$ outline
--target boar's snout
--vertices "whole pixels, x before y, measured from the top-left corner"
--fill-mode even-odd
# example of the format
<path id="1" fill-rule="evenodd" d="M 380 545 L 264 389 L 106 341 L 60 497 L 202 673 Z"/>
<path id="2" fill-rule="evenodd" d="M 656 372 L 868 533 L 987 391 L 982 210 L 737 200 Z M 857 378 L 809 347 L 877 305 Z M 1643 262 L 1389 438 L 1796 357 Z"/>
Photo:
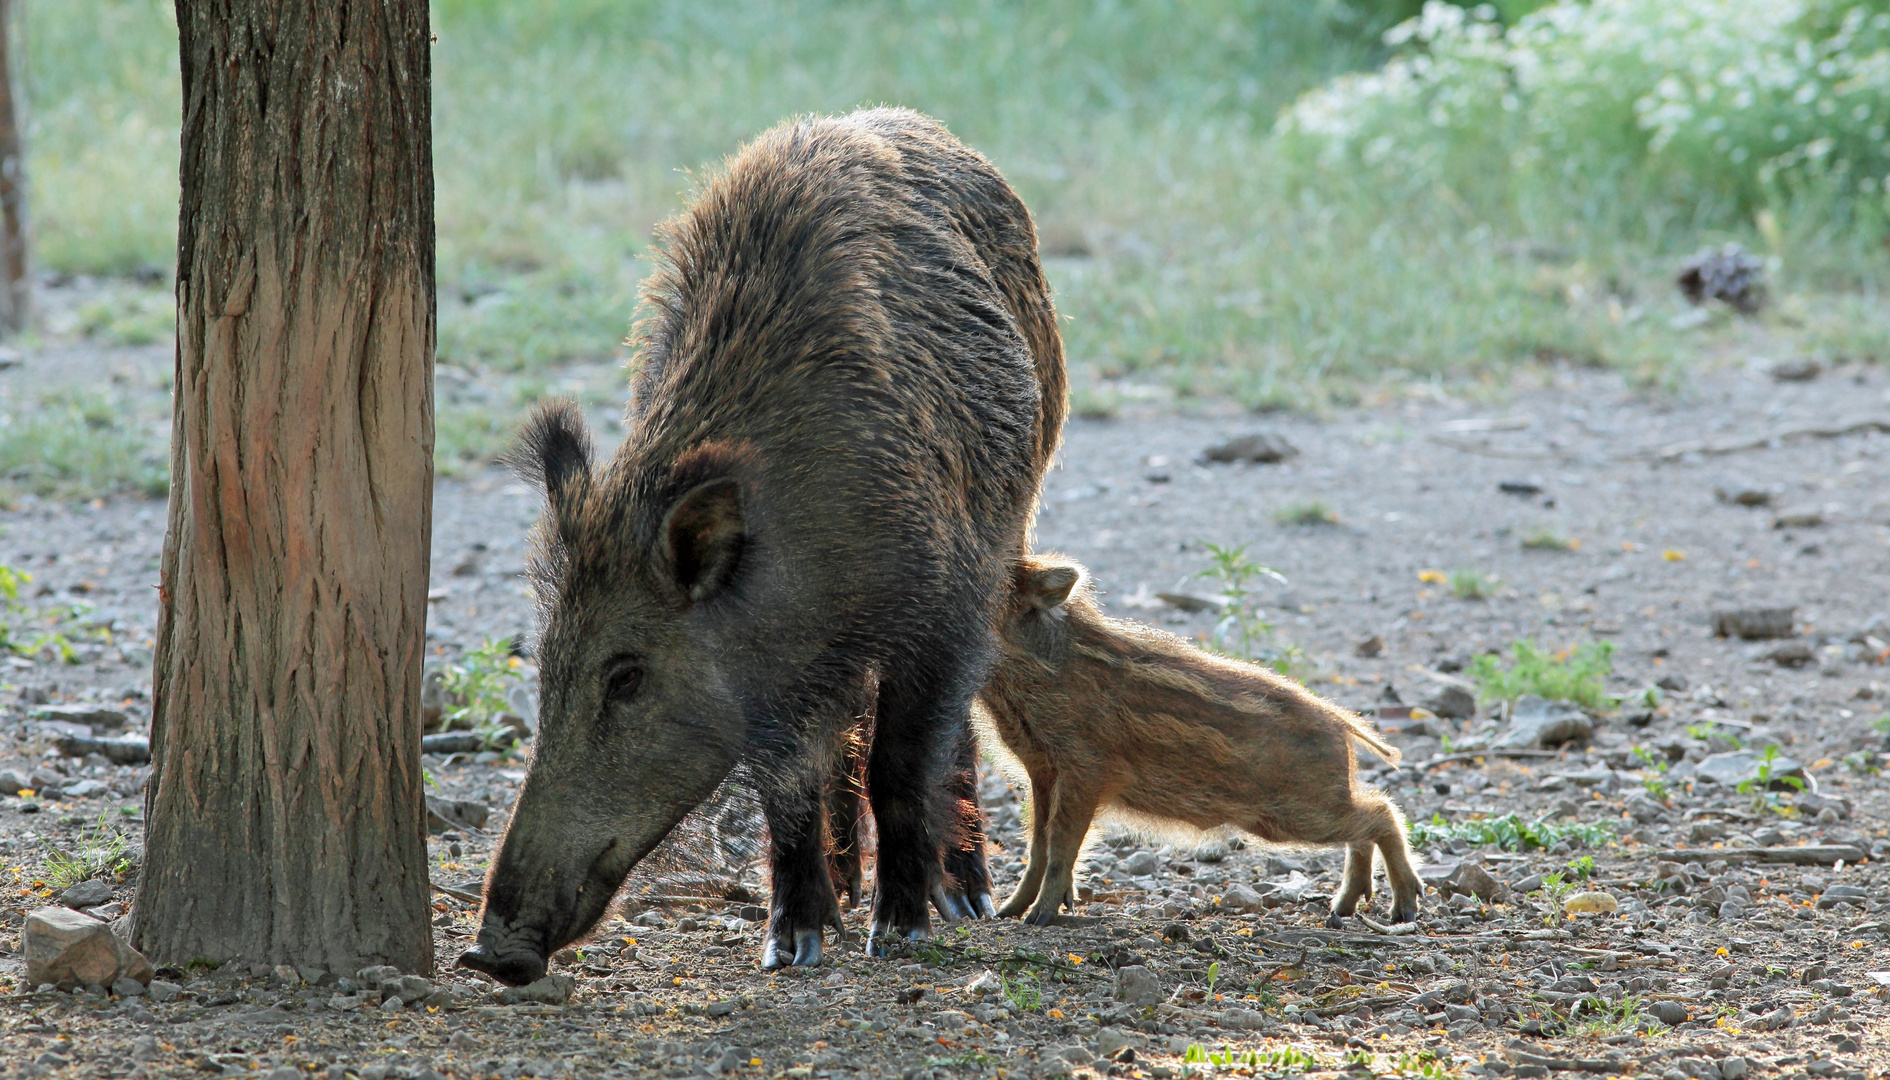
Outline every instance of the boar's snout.
<path id="1" fill-rule="evenodd" d="M 518 950 L 507 953 L 488 943 L 482 933 L 482 939 L 461 955 L 458 961 L 459 966 L 482 972 L 510 985 L 518 986 L 532 983 L 546 976 L 547 960 L 534 952 Z"/>

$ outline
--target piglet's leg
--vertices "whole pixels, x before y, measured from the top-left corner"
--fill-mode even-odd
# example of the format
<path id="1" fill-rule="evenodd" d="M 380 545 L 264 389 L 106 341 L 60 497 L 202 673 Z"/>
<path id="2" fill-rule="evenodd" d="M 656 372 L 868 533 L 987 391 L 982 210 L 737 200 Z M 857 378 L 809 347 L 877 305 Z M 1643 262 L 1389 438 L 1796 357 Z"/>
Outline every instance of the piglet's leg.
<path id="1" fill-rule="evenodd" d="M 1023 914 L 1037 897 L 1043 882 L 1049 850 L 1049 814 L 1053 799 L 1054 784 L 1032 774 L 1030 802 L 1030 835 L 1026 869 L 1014 893 L 997 913 L 999 917 L 1012 918 Z"/>
<path id="2" fill-rule="evenodd" d="M 1410 860 L 1409 848 L 1401 825 L 1396 830 L 1379 838 L 1378 844 L 1384 863 L 1392 897 L 1391 921 L 1395 923 L 1415 920 L 1419 912 L 1418 897 L 1422 886 Z"/>
<path id="3" fill-rule="evenodd" d="M 1025 915 L 1025 921 L 1034 925 L 1050 925 L 1063 905 L 1074 907 L 1076 897 L 1073 880 L 1074 866 L 1096 810 L 1096 800 L 1086 791 L 1080 791 L 1066 779 L 1057 785 L 1050 802 L 1048 848 L 1044 883 L 1035 902 Z"/>
<path id="4" fill-rule="evenodd" d="M 1348 847 L 1342 882 L 1332 901 L 1328 924 L 1336 928 L 1343 917 L 1354 914 L 1360 900 L 1370 894 L 1371 886 L 1374 844 L 1369 840 L 1350 843 Z"/>

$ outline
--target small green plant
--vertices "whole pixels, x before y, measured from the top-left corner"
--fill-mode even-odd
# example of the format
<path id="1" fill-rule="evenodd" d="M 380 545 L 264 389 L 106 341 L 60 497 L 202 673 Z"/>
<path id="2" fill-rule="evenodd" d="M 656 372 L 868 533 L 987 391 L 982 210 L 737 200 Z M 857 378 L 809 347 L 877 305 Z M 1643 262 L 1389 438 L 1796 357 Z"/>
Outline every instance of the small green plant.
<path id="1" fill-rule="evenodd" d="M 100 813 L 88 832 L 83 832 L 76 850 L 69 851 L 47 843 L 42 877 L 51 886 L 65 888 L 83 881 L 104 877 L 123 878 L 132 868 L 128 855 L 130 838 L 121 824 L 113 819 L 111 810 Z"/>
<path id="2" fill-rule="evenodd" d="M 1521 545 L 1524 549 L 1531 550 L 1565 552 L 1575 550 L 1579 544 L 1551 528 L 1545 526 L 1535 529 L 1522 539 Z"/>
<path id="3" fill-rule="evenodd" d="M 1592 878 L 1595 867 L 1594 857 L 1587 855 L 1582 855 L 1566 864 L 1567 869 L 1576 878 L 1584 881 Z"/>
<path id="4" fill-rule="evenodd" d="M 1461 569 L 1450 575 L 1449 583 L 1452 593 L 1460 599 L 1476 601 L 1485 600 L 1495 595 L 1500 583 L 1499 578 L 1471 569 Z"/>
<path id="5" fill-rule="evenodd" d="M 1540 891 L 1547 893 L 1550 904 L 1550 911 L 1544 920 L 1545 924 L 1552 925 L 1562 913 L 1562 907 L 1565 897 L 1575 889 L 1574 884 L 1566 880 L 1561 872 L 1550 872 L 1542 875 L 1542 886 Z"/>
<path id="6" fill-rule="evenodd" d="M 1208 982 L 1208 993 L 1211 1000 L 1214 996 L 1221 971 L 1219 961 L 1211 962 L 1207 972 Z"/>
<path id="7" fill-rule="evenodd" d="M 1618 1002 L 1611 1004 L 1599 997 L 1582 998 L 1581 1006 L 1584 1011 L 1595 1015 L 1573 1029 L 1571 1033 L 1597 1038 L 1612 1035 L 1630 1033 L 1640 1028 L 1644 1019 L 1641 1013 L 1644 1002 L 1639 995 L 1627 994 Z"/>
<path id="8" fill-rule="evenodd" d="M 1703 742 L 1718 739 L 1730 745 L 1732 749 L 1741 749 L 1744 745 L 1744 740 L 1737 731 L 1709 721 L 1703 721 L 1686 725 L 1686 729 L 1690 736 Z"/>
<path id="9" fill-rule="evenodd" d="M 1872 751 L 1859 750 L 1848 754 L 1841 760 L 1849 772 L 1859 776 L 1873 776 L 1881 774 L 1882 768 L 1877 762 L 1876 756 Z"/>
<path id="10" fill-rule="evenodd" d="M 1777 763 L 1780 753 L 1776 744 L 1766 747 L 1758 763 L 1755 776 L 1739 783 L 1736 789 L 1740 795 L 1748 797 L 1753 811 L 1769 810 L 1779 813 L 1786 812 L 1780 802 L 1779 793 L 1770 789 L 1776 784 L 1782 784 L 1796 791 L 1803 791 L 1806 785 L 1799 777 L 1777 774 Z"/>
<path id="11" fill-rule="evenodd" d="M 1664 755 L 1657 755 L 1644 746 L 1638 746 L 1633 749 L 1633 756 L 1641 762 L 1643 772 L 1649 774 L 1642 777 L 1641 782 L 1650 797 L 1663 803 L 1668 799 L 1670 792 L 1665 776 L 1670 766 Z"/>
<path id="12" fill-rule="evenodd" d="M 509 689 L 523 679 L 518 671 L 519 661 L 511 653 L 509 638 L 487 639 L 481 645 L 463 654 L 459 660 L 445 666 L 441 673 L 441 687 L 449 706 L 442 719 L 442 730 L 472 730 L 482 735 L 487 746 L 493 746 L 513 735 L 513 729 L 502 719 L 510 713 Z"/>
<path id="13" fill-rule="evenodd" d="M 1612 825 L 1606 822 L 1555 822 L 1545 818 L 1533 822 L 1511 813 L 1495 817 L 1480 818 L 1454 823 L 1444 821 L 1441 814 L 1434 814 L 1429 822 L 1413 819 L 1407 826 L 1410 844 L 1422 848 L 1446 845 L 1453 840 L 1462 840 L 1474 846 L 1488 846 L 1520 851 L 1550 847 L 1565 838 L 1571 838 L 1586 846 L 1602 846 L 1613 837 Z"/>
<path id="14" fill-rule="evenodd" d="M 1878 717 L 1871 722 L 1872 730 L 1879 734 L 1886 735 L 1890 735 L 1890 712 Z"/>
<path id="15" fill-rule="evenodd" d="M 1334 526 L 1339 524 L 1339 517 L 1326 503 L 1319 501 L 1289 503 L 1275 513 L 1275 520 L 1284 525 L 1307 526 Z"/>
<path id="16" fill-rule="evenodd" d="M 1550 700 L 1568 700 L 1597 712 L 1612 709 L 1617 703 L 1604 693 L 1604 680 L 1612 671 L 1613 642 L 1587 642 L 1555 654 L 1543 652 L 1532 641 L 1518 640 L 1511 645 L 1512 664 L 1504 668 L 1496 657 L 1488 654 L 1477 656 L 1466 673 L 1478 685 L 1480 697 L 1485 700 L 1512 700 L 1530 693 Z"/>
<path id="17" fill-rule="evenodd" d="M 1019 1011 L 1034 1012 L 1041 1010 L 1043 1006 L 1042 992 L 1040 983 L 1034 974 L 1026 971 L 1018 973 L 1015 977 L 1001 976 L 1004 997 Z"/>
<path id="18" fill-rule="evenodd" d="M 1227 547 L 1206 543 L 1211 562 L 1210 566 L 1195 576 L 1217 581 L 1220 596 L 1226 604 L 1226 614 L 1213 632 L 1212 640 L 1219 652 L 1251 661 L 1272 636 L 1272 626 L 1262 617 L 1252 585 L 1264 577 L 1284 583 L 1286 579 L 1273 569 L 1253 562 L 1246 557 L 1247 546 Z"/>

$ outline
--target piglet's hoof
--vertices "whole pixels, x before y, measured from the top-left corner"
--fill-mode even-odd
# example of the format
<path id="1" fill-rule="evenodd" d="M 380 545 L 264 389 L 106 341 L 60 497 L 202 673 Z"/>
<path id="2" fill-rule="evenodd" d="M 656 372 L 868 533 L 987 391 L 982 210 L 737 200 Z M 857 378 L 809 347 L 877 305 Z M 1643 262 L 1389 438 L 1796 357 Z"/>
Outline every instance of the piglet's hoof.
<path id="1" fill-rule="evenodd" d="M 883 958 L 892 954 L 892 942 L 900 940 L 912 942 L 929 940 L 931 936 L 929 929 L 919 928 L 907 930 L 903 932 L 884 927 L 875 927 L 866 948 L 866 955 L 877 958 Z"/>
<path id="2" fill-rule="evenodd" d="M 499 955 L 491 952 L 482 942 L 465 951 L 457 961 L 460 966 L 484 973 L 509 985 L 522 986 L 534 983 L 545 976 L 547 967 L 545 958 L 526 952 Z"/>

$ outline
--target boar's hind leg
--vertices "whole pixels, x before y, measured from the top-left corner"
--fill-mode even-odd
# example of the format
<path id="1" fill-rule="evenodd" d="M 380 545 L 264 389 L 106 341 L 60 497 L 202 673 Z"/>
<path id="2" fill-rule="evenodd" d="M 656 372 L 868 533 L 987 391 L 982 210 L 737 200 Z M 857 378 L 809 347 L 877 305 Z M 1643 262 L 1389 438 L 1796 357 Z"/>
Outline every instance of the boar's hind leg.
<path id="1" fill-rule="evenodd" d="M 1032 775 L 1029 810 L 1030 832 L 1026 869 L 1013 895 L 997 913 L 999 917 L 1010 918 L 1022 915 L 1036 899 L 1041 889 L 1049 856 L 1049 827 L 1048 816 L 1053 796 L 1054 783 Z"/>
<path id="2" fill-rule="evenodd" d="M 1050 925 L 1064 905 L 1074 908 L 1076 900 L 1073 878 L 1074 868 L 1097 807 L 1097 801 L 1091 792 L 1079 788 L 1065 772 L 1048 802 L 1047 851 L 1044 883 L 1034 903 L 1026 914 L 1024 921 L 1033 925 Z"/>
<path id="3" fill-rule="evenodd" d="M 1387 799 L 1382 804 L 1390 825 L 1375 838 L 1386 872 L 1392 895 L 1391 921 L 1395 923 L 1415 920 L 1418 914 L 1418 897 L 1421 890 L 1421 883 L 1412 865 L 1405 825 L 1402 816 Z"/>
<path id="4" fill-rule="evenodd" d="M 840 914 L 826 862 L 826 824 L 824 820 L 825 777 L 815 777 L 813 782 L 767 793 L 764 806 L 771 842 L 771 893 L 768 930 L 761 963 L 761 967 L 816 966 L 821 962 L 824 926 L 840 926 Z"/>
<path id="5" fill-rule="evenodd" d="M 829 873 L 836 896 L 844 892 L 848 908 L 856 906 L 863 894 L 861 838 L 862 806 L 865 760 L 865 745 L 871 733 L 871 712 L 865 714 L 858 729 L 849 733 L 843 740 L 835 774 L 831 779 L 827 797 L 828 823 L 831 839 L 827 857 Z"/>
<path id="6" fill-rule="evenodd" d="M 957 734 L 952 776 L 948 788 L 954 807 L 957 827 L 944 855 L 944 878 L 933 891 L 933 900 L 941 916 L 949 920 L 992 917 L 992 889 L 985 853 L 986 842 L 977 781 L 977 748 L 971 727 L 967 723 Z"/>

